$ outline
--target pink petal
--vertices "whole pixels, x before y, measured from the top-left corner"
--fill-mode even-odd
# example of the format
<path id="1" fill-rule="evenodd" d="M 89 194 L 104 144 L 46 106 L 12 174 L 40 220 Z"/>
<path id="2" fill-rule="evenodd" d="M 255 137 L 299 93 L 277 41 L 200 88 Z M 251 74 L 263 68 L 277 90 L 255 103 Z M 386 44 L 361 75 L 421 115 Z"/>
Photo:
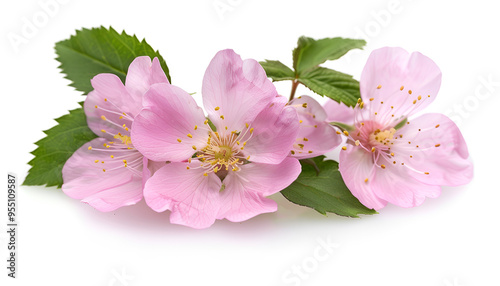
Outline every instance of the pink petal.
<path id="1" fill-rule="evenodd" d="M 91 81 L 94 91 L 91 93 L 96 93 L 96 95 L 100 100 L 102 102 L 96 102 L 96 105 L 100 106 L 106 101 L 113 105 L 120 113 L 124 112 L 128 114 L 133 118 L 138 114 L 142 107 L 142 99 L 131 95 L 127 90 L 120 79 L 116 75 L 112 74 L 97 74 Z"/>
<path id="2" fill-rule="evenodd" d="M 435 198 L 439 196 L 441 192 L 441 187 L 429 185 L 423 183 L 416 180 L 409 175 L 407 169 L 403 168 L 399 165 L 390 164 L 384 169 L 378 168 L 377 171 L 370 184 L 376 196 L 381 199 L 396 205 L 407 208 L 421 205 L 426 197 Z"/>
<path id="3" fill-rule="evenodd" d="M 209 117 L 216 126 L 218 130 L 224 130 L 226 126 L 228 130 L 236 130 L 241 131 L 244 127 L 246 123 L 252 122 L 257 115 L 269 104 L 277 94 L 275 87 L 267 77 L 265 72 L 258 62 L 254 60 L 248 59 L 244 61 L 232 50 L 224 50 L 217 53 L 209 65 L 205 73 L 202 90 L 204 106 L 208 113 Z"/>
<path id="4" fill-rule="evenodd" d="M 324 106 L 324 108 L 327 114 L 326 122 L 338 122 L 349 125 L 354 125 L 354 120 L 355 114 L 354 109 L 348 106 L 343 103 L 339 103 L 329 98 Z"/>
<path id="5" fill-rule="evenodd" d="M 128 93 L 123 86 L 120 80 L 117 76 L 108 74 L 100 74 L 93 78 L 93 84 L 96 89 L 88 94 L 84 104 L 84 109 L 87 119 L 87 124 L 92 131 L 99 136 L 107 138 L 109 141 L 113 141 L 113 136 L 119 133 L 128 136 L 130 135 L 129 129 L 132 123 L 134 114 L 127 113 L 132 109 L 134 110 L 142 108 L 142 103 L 132 100 Z M 131 104 L 139 104 L 136 109 Z"/>
<path id="6" fill-rule="evenodd" d="M 283 97 L 275 97 L 274 101 L 257 116 L 250 126 L 253 130 L 252 137 L 248 140 L 244 150 L 245 155 L 249 155 L 252 162 L 256 162 L 272 164 L 280 163 L 290 152 L 291 148 L 297 137 L 299 124 L 297 113 L 293 107 L 285 107 L 287 99 Z M 243 138 L 248 138 L 250 134 Z"/>
<path id="7" fill-rule="evenodd" d="M 299 133 L 293 148 L 294 153 L 292 156 L 299 159 L 310 158 L 325 154 L 326 153 L 331 151 L 337 147 L 342 143 L 342 137 L 338 134 L 336 132 L 335 128 L 326 122 L 316 122 L 315 127 L 306 127 L 307 121 L 303 121 L 299 129 Z"/>
<path id="8" fill-rule="evenodd" d="M 148 158 L 155 161 L 184 161 L 191 157 L 196 152 L 193 148 L 193 146 L 200 149 L 204 147 L 208 138 L 207 127 L 204 123 L 205 119 L 203 112 L 197 105 L 193 98 L 187 93 L 178 87 L 163 83 L 153 85 L 144 97 L 144 108 L 139 115 L 135 118 L 132 129 L 132 142 L 137 149 Z"/>
<path id="9" fill-rule="evenodd" d="M 403 49 L 386 47 L 373 51 L 370 56 L 361 75 L 360 85 L 361 95 L 366 108 L 372 116 L 376 116 L 376 120 L 385 125 L 395 125 L 402 117 L 406 117 L 416 113 L 424 108 L 432 102 L 436 96 L 440 87 L 441 81 L 441 72 L 437 65 L 429 58 L 417 52 L 410 54 Z"/>
<path id="10" fill-rule="evenodd" d="M 308 96 L 302 96 L 291 101 L 288 105 L 295 107 L 298 113 L 300 122 L 299 132 L 292 150 L 292 156 L 301 159 L 315 157 L 326 153 L 332 150 L 342 142 L 341 136 L 337 134 L 335 129 L 325 121 L 327 116 L 323 107 L 314 99 Z"/>
<path id="11" fill-rule="evenodd" d="M 198 229 L 206 228 L 212 225 L 214 222 L 220 206 L 220 198 L 219 191 L 221 187 L 221 181 L 213 172 L 204 177 L 204 168 L 197 168 L 200 162 L 193 160 L 192 164 L 184 163 L 170 163 L 158 170 L 147 182 L 144 189 L 144 196 L 147 204 L 154 210 L 158 212 L 162 212 L 166 210 L 171 210 L 170 219 L 171 223 L 183 225 Z M 191 166 L 192 168 L 188 170 L 186 166 Z"/>
<path id="12" fill-rule="evenodd" d="M 167 78 L 160 65 L 158 58 L 155 57 L 152 62 L 149 56 L 142 56 L 136 58 L 129 66 L 126 78 L 125 84 L 126 88 L 131 95 L 137 101 L 142 101 L 142 97 L 150 87 L 152 85 L 156 83 L 169 83 Z"/>
<path id="13" fill-rule="evenodd" d="M 159 162 L 150 160 L 145 157 L 143 157 L 143 166 L 142 180 L 143 186 L 144 186 L 147 180 L 158 170 L 162 167 L 166 165 L 166 162 L 162 161 Z"/>
<path id="14" fill-rule="evenodd" d="M 120 153 L 120 159 L 111 159 L 109 150 L 99 151 L 107 141 L 105 138 L 96 138 L 78 149 L 66 162 L 62 171 L 63 179 L 64 183 L 62 187 L 63 192 L 72 198 L 79 199 L 89 204 L 100 211 L 111 211 L 120 207 L 134 204 L 142 199 L 142 185 L 140 173 L 136 172 L 132 172 L 129 168 L 125 168 L 122 160 L 124 159 L 130 162 L 138 159 L 142 162 L 140 153 L 134 150 Z M 90 145 L 93 149 L 89 150 Z"/>
<path id="15" fill-rule="evenodd" d="M 320 122 L 325 121 L 327 117 L 327 114 L 325 110 L 316 100 L 309 96 L 305 95 L 294 99 L 288 103 L 289 105 L 295 107 L 300 115 L 313 119 Z"/>
<path id="16" fill-rule="evenodd" d="M 288 157 L 281 163 L 276 165 L 253 163 L 241 166 L 241 170 L 237 172 L 229 172 L 223 182 L 225 187 L 221 194 L 222 198 L 221 203 L 221 207 L 217 217 L 219 220 L 225 218 L 234 222 L 240 222 L 246 220 L 262 213 L 273 212 L 277 210 L 277 203 L 264 197 L 280 191 L 292 183 L 298 176 L 301 170 L 300 164 L 297 159 Z"/>
<path id="17" fill-rule="evenodd" d="M 455 123 L 445 116 L 441 114 L 426 114 L 412 120 L 397 132 L 401 134 L 405 140 L 393 146 L 392 150 L 395 154 L 394 160 L 399 163 L 404 163 L 406 167 L 414 171 L 408 173 L 414 178 L 426 184 L 435 185 L 444 185 L 453 186 L 466 184 L 472 180 L 473 174 L 473 168 L 472 164 L 468 159 L 468 153 L 467 146 L 463 137 Z"/>
<path id="18" fill-rule="evenodd" d="M 375 176 L 375 171 L 372 159 L 372 155 L 362 149 L 349 146 L 346 151 L 341 151 L 339 159 L 339 170 L 346 185 L 353 195 L 365 206 L 372 209 L 378 210 L 384 207 L 387 202 L 379 197 L 374 193 L 373 184 L 372 182 Z"/>

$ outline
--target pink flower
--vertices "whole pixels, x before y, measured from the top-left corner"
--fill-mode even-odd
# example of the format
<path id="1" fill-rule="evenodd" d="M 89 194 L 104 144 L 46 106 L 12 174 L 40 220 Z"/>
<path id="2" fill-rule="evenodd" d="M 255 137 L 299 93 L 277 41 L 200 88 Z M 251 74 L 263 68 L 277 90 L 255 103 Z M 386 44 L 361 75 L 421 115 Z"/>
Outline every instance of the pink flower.
<path id="1" fill-rule="evenodd" d="M 136 58 L 129 67 L 125 85 L 121 81 L 115 74 L 100 74 L 94 77 L 91 82 L 95 90 L 89 93 L 85 101 L 84 108 L 89 128 L 100 137 L 85 144 L 74 153 L 66 162 L 62 171 L 64 184 L 61 189 L 69 196 L 89 204 L 100 211 L 111 211 L 123 206 L 135 204 L 142 199 L 143 184 L 156 169 L 166 164 L 157 162 L 148 161 L 134 146 L 131 141 L 130 128 L 135 117 L 142 108 L 143 95 L 153 83 L 169 83 L 156 57 L 153 61 L 147 56 Z"/>
<path id="2" fill-rule="evenodd" d="M 342 143 L 342 137 L 336 133 L 336 129 L 331 125 L 327 119 L 327 114 L 324 108 L 314 99 L 308 96 L 301 96 L 290 101 L 289 105 L 296 108 L 299 118 L 299 133 L 295 143 L 291 151 L 291 156 L 300 159 L 315 157 L 326 153 L 332 150 Z"/>
<path id="3" fill-rule="evenodd" d="M 297 136 L 299 123 L 295 109 L 285 106 L 287 100 L 279 96 L 258 62 L 249 59 L 244 61 L 231 50 L 225 50 L 216 54 L 206 71 L 202 90 L 204 106 L 217 131 L 211 128 L 202 110 L 188 93 L 175 86 L 164 84 L 153 85 L 145 95 L 144 108 L 134 122 L 132 132 L 134 146 L 150 160 L 171 162 L 157 171 L 146 183 L 144 193 L 146 203 L 157 212 L 171 210 L 170 222 L 197 228 L 207 228 L 217 219 L 227 219 L 234 222 L 241 222 L 262 213 L 277 211 L 277 203 L 266 197 L 283 189 L 296 179 L 301 169 L 297 159 L 287 157 Z"/>
<path id="4" fill-rule="evenodd" d="M 441 72 L 434 62 L 425 56 L 416 52 L 411 54 L 400 48 L 382 48 L 372 52 L 362 73 L 360 85 L 362 99 L 357 106 L 353 131 L 345 132 L 348 138 L 348 145 L 340 155 L 339 169 L 346 184 L 353 194 L 366 206 L 377 210 L 383 208 L 387 202 L 403 207 L 413 207 L 422 204 L 426 197 L 435 198 L 439 196 L 442 185 L 454 186 L 468 183 L 472 179 L 473 169 L 468 157 L 467 146 L 457 126 L 448 118 L 441 114 L 426 114 L 411 120 L 406 120 L 430 104 L 436 96 L 441 82 Z"/>

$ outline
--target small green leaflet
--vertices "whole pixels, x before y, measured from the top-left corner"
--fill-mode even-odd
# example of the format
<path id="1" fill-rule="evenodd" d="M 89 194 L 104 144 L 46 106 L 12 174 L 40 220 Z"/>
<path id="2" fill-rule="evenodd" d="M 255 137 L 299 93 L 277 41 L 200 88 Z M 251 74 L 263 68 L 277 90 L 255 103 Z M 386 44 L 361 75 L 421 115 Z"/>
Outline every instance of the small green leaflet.
<path id="1" fill-rule="evenodd" d="M 111 73 L 117 75 L 124 82 L 129 65 L 136 57 L 141 56 L 157 57 L 170 82 L 169 70 L 162 56 L 143 40 L 139 41 L 135 35 L 131 36 L 123 32 L 119 34 L 112 28 L 82 29 L 68 39 L 57 43 L 55 49 L 58 56 L 57 60 L 61 63 L 60 67 L 66 78 L 72 81 L 70 85 L 86 94 L 93 90 L 90 80 L 99 73 Z M 59 124 L 44 132 L 47 136 L 35 143 L 38 147 L 32 153 L 35 157 L 28 163 L 32 166 L 23 184 L 30 185 L 62 186 L 62 169 L 66 161 L 79 147 L 97 137 L 88 127 L 85 114 L 81 107 L 55 120 Z"/>
<path id="2" fill-rule="evenodd" d="M 311 38 L 301 37 L 298 41 L 298 45 L 293 52 L 294 56 L 294 65 L 296 72 L 300 75 L 304 72 L 321 64 L 328 60 L 335 60 L 343 56 L 349 51 L 353 49 L 361 49 L 367 43 L 363 40 L 351 39 L 336 37 L 338 38 L 326 38 L 318 40 L 315 40 Z"/>
<path id="3" fill-rule="evenodd" d="M 30 153 L 35 156 L 28 164 L 32 166 L 23 184 L 26 185 L 37 185 L 56 186 L 61 187 L 63 182 L 62 179 L 62 169 L 65 162 L 79 147 L 97 137 L 87 126 L 86 117 L 81 107 L 77 109 L 71 110 L 68 114 L 56 119 L 57 125 L 48 130 L 44 131 L 47 136 L 35 143 L 39 147 Z"/>
<path id="4" fill-rule="evenodd" d="M 150 56 L 151 58 L 158 57 L 160 63 L 169 81 L 171 82 L 168 68 L 162 56 L 149 45 L 145 40 L 139 41 L 135 35 L 131 36 L 123 32 L 119 34 L 112 28 L 107 29 L 103 27 L 98 28 L 77 30 L 75 35 L 66 40 L 56 43 L 55 49 L 58 56 L 57 59 L 61 64 L 59 67 L 66 76 L 73 83 L 69 84 L 85 94 L 93 90 L 90 81 L 94 76 L 100 73 L 111 73 L 117 75 L 124 82 L 129 65 L 137 56 Z"/>
<path id="5" fill-rule="evenodd" d="M 357 217 L 361 214 L 371 215 L 372 214 L 378 214 L 375 210 L 367 208 L 359 202 L 359 200 L 353 196 L 343 181 L 340 173 L 338 169 L 338 163 L 332 160 L 325 160 L 325 156 L 320 156 L 310 159 L 301 160 L 302 171 L 298 178 L 288 187 L 280 192 L 290 201 L 296 204 L 312 208 L 322 214 L 326 214 L 328 212 L 337 214 L 342 216 Z"/>
<path id="6" fill-rule="evenodd" d="M 279 61 L 266 60 L 266 61 L 260 63 L 266 72 L 267 76 L 273 79 L 273 81 L 294 80 L 295 78 L 295 73 L 288 67 Z"/>
<path id="7" fill-rule="evenodd" d="M 268 77 L 274 81 L 293 80 L 295 85 L 300 82 L 314 92 L 322 96 L 326 96 L 338 102 L 342 102 L 349 106 L 355 106 L 360 95 L 359 88 L 359 82 L 349 75 L 333 70 L 318 66 L 328 60 L 336 60 L 352 49 L 360 49 L 367 43 L 363 40 L 341 38 L 328 38 L 317 40 L 304 36 L 299 38 L 297 46 L 293 51 L 293 70 L 288 67 L 279 61 L 267 60 L 260 63 L 263 67 Z"/>
<path id="8" fill-rule="evenodd" d="M 342 102 L 349 106 L 355 106 L 360 95 L 359 82 L 349 75 L 333 70 L 322 67 L 315 67 L 303 73 L 298 79 L 299 82 L 303 84 L 317 94 L 330 97 L 338 102 Z"/>

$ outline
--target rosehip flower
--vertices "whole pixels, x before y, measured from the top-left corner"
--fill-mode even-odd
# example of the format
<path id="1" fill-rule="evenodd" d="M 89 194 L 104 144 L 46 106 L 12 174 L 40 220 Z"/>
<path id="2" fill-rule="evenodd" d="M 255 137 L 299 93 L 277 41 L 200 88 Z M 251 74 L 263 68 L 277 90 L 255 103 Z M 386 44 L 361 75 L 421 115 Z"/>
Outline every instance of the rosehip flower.
<path id="1" fill-rule="evenodd" d="M 346 184 L 353 194 L 366 206 L 377 210 L 383 208 L 388 202 L 403 207 L 413 207 L 422 204 L 426 197 L 435 198 L 439 196 L 442 185 L 453 186 L 465 184 L 472 180 L 473 170 L 466 144 L 457 126 L 447 117 L 441 114 L 426 114 L 414 119 L 407 119 L 424 108 L 435 99 L 441 83 L 441 71 L 434 62 L 427 57 L 417 52 L 411 54 L 400 48 L 382 48 L 372 52 L 362 73 L 360 84 L 361 98 L 356 107 L 354 130 L 344 132 L 348 139 L 348 147 L 344 146 L 339 159 L 339 169 Z"/>
<path id="2" fill-rule="evenodd" d="M 241 222 L 262 213 L 277 211 L 277 203 L 266 197 L 283 189 L 296 179 L 301 169 L 298 159 L 287 157 L 297 136 L 299 123 L 295 109 L 285 106 L 287 100 L 279 96 L 258 62 L 248 59 L 244 61 L 231 50 L 217 52 L 206 71 L 202 89 L 204 107 L 215 128 L 210 127 L 209 121 L 190 94 L 177 87 L 166 84 L 154 84 L 144 97 L 144 108 L 133 122 L 132 139 L 135 147 L 148 158 L 157 161 L 168 161 L 172 162 L 157 171 L 145 184 L 144 195 L 147 204 L 156 212 L 171 211 L 170 222 L 197 228 L 207 228 L 217 219 L 227 219 L 234 222 Z"/>
<path id="3" fill-rule="evenodd" d="M 301 159 L 315 157 L 326 153 L 332 150 L 341 144 L 342 140 L 341 136 L 336 133 L 337 130 L 331 125 L 327 119 L 327 114 L 325 110 L 316 100 L 309 96 L 301 96 L 289 102 L 289 105 L 296 108 L 299 118 L 299 133 L 295 143 L 291 151 L 291 156 Z"/>
<path id="4" fill-rule="evenodd" d="M 136 58 L 131 64 L 127 73 L 125 86 L 115 74 L 100 74 L 94 77 L 91 81 L 94 90 L 88 94 L 84 104 L 84 108 L 89 128 L 100 137 L 83 145 L 67 160 L 62 171 L 64 184 L 62 186 L 62 191 L 72 198 L 79 199 L 100 211 L 111 211 L 123 206 L 135 204 L 142 199 L 143 184 L 149 175 L 165 163 L 148 161 L 134 146 L 131 140 L 130 129 L 135 117 L 142 108 L 142 99 L 144 94 L 149 88 L 151 84 L 158 83 L 168 84 L 168 80 L 163 71 L 157 58 L 152 60 L 147 56 Z"/>

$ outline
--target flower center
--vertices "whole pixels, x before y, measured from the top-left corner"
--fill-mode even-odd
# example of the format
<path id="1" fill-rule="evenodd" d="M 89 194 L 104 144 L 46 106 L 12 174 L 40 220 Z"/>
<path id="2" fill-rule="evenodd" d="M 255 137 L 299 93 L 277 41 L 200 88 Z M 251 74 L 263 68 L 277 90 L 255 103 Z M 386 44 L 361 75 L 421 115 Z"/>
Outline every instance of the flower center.
<path id="1" fill-rule="evenodd" d="M 215 174 L 219 171 L 227 171 L 231 170 L 235 171 L 239 170 L 239 165 L 243 164 L 246 160 L 242 152 L 246 143 L 241 144 L 238 140 L 239 134 L 235 132 L 229 133 L 231 134 L 221 135 L 217 132 L 211 131 L 207 140 L 207 145 L 201 150 L 197 156 L 202 163 L 201 167 L 206 168 L 208 172 L 213 171 Z"/>
<path id="2" fill-rule="evenodd" d="M 379 129 L 375 130 L 374 132 L 369 135 L 369 139 L 370 145 L 374 146 L 381 144 L 386 145 L 390 144 L 395 135 L 396 131 L 396 129 L 394 128 L 390 128 L 390 129 L 382 131 Z"/>
<path id="3" fill-rule="evenodd" d="M 231 158 L 233 153 L 231 148 L 227 146 L 214 146 L 212 151 L 215 153 L 214 156 L 215 160 L 217 160 L 220 162 L 226 162 L 230 161 Z"/>

